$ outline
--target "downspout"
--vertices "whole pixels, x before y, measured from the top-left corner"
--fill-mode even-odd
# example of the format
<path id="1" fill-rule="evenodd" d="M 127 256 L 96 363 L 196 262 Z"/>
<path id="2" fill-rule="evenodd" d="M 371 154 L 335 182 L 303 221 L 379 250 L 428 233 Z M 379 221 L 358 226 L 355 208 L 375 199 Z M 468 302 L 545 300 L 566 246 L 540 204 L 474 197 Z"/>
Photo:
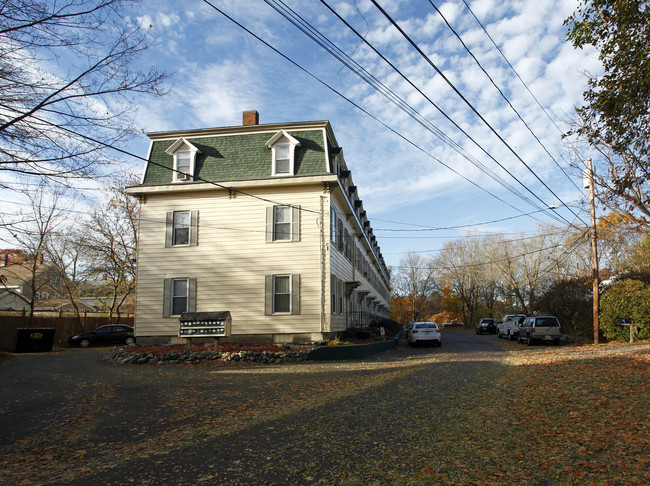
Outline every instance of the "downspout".
<path id="1" fill-rule="evenodd" d="M 320 245 L 321 295 L 321 304 L 320 315 L 321 333 L 324 333 L 328 331 L 326 317 L 326 285 L 327 281 L 326 276 L 326 250 L 327 252 L 325 236 L 325 216 L 324 212 L 326 200 L 326 196 L 322 195 L 320 197 L 320 233 L 319 231 Z"/>

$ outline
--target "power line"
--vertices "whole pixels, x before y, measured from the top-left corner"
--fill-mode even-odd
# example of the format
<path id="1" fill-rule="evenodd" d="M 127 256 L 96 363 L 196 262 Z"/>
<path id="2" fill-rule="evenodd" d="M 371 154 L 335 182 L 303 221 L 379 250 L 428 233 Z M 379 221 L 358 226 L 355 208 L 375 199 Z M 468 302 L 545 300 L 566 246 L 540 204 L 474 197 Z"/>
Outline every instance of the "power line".
<path id="1" fill-rule="evenodd" d="M 535 139 L 538 143 L 561 171 L 574 186 L 576 189 L 581 190 L 580 189 L 572 178 L 568 176 L 564 170 L 539 138 L 513 105 L 479 61 L 465 43 L 462 38 L 450 24 L 444 15 L 433 2 L 432 0 L 429 0 L 429 2 L 443 20 L 447 26 L 460 42 L 463 47 L 476 63 L 502 97 Z"/>
<path id="2" fill-rule="evenodd" d="M 508 203 L 501 198 L 471 180 L 428 152 L 418 145 L 373 115 L 356 103 L 323 81 L 264 40 L 208 1 L 209 0 L 202 0 L 208 5 L 239 27 L 295 66 L 321 84 L 339 96 L 359 110 L 377 122 L 412 146 L 467 181 L 471 184 L 489 195 L 519 212 L 524 212 L 518 208 Z"/>
<path id="3" fill-rule="evenodd" d="M 445 143 L 505 188 L 533 206 L 538 207 L 524 195 L 491 171 L 482 163 L 470 155 L 456 143 L 402 99 L 346 54 L 298 14 L 280 0 L 264 0 L 274 9 L 312 39 L 316 43 L 362 79 Z M 325 2 L 320 0 L 325 5 L 386 62 L 412 86 L 481 150 L 528 191 L 532 192 L 503 166 L 477 142 L 418 88 L 391 63 L 359 34 Z M 516 210 L 523 213 L 520 209 L 510 205 L 485 189 L 480 188 L 492 196 Z M 445 164 L 433 157 L 437 161 L 474 185 L 480 187 Z M 559 222 L 563 217 L 556 215 L 549 216 Z M 315 78 L 321 83 L 321 79 Z M 370 116 L 378 121 L 374 116 Z"/>
<path id="4" fill-rule="evenodd" d="M 498 165 L 524 188 L 530 192 L 530 190 L 501 164 L 481 145 L 465 130 L 459 125 L 390 61 L 359 33 L 325 1 L 321 0 L 324 5 L 346 25 L 350 30 L 408 83 L 435 108 L 451 123 L 477 147 Z M 439 138 L 462 156 L 505 188 L 533 206 L 536 207 L 528 198 L 490 170 L 476 158 L 470 155 L 449 137 L 427 120 L 400 98 L 397 98 L 410 109 L 408 111 L 399 104 L 397 105 L 405 111 L 417 121 L 426 128 L 432 127 L 438 132 L 442 133 L 442 137 L 435 133 Z M 425 120 L 426 124 L 420 121 L 420 119 Z M 552 217 L 555 219 L 559 222 L 559 218 Z M 341 62 L 347 65 L 346 62 L 341 60 Z M 351 62 L 356 63 L 353 59 Z M 379 91 L 381 91 L 373 85 Z"/>
<path id="5" fill-rule="evenodd" d="M 402 35 L 423 58 L 442 78 L 463 101 L 479 118 L 506 147 L 553 196 L 564 205 L 565 204 L 562 200 L 530 167 L 507 142 L 478 111 L 473 105 L 444 74 L 406 33 L 379 4 L 374 0 L 370 0 L 386 18 Z M 528 191 L 546 207 L 549 207 L 543 200 L 528 187 L 524 186 Z M 586 225 L 587 225 L 583 220 L 569 208 L 572 213 Z M 566 222 L 570 224 L 564 217 L 559 216 Z"/>
<path id="6" fill-rule="evenodd" d="M 520 215 L 507 217 L 495 220 L 477 223 L 453 226 L 445 227 L 430 227 L 415 229 L 401 229 L 379 228 L 375 228 L 374 231 L 418 232 L 431 231 L 449 230 L 462 229 L 477 226 L 492 224 L 496 223 L 510 220 L 518 218 L 524 216 L 529 216 L 538 212 L 545 211 L 545 209 L 541 209 L 533 212 Z M 386 221 L 384 220 L 374 219 L 374 221 Z"/>
<path id="7" fill-rule="evenodd" d="M 539 238 L 542 238 L 547 236 L 566 235 L 567 231 L 566 228 L 556 232 L 547 232 L 542 234 L 538 233 L 530 236 L 525 236 L 518 238 L 506 239 L 492 242 L 482 243 L 483 246 L 494 246 Z M 464 235 L 457 239 L 466 239 L 475 237 L 478 238 L 488 238 L 494 236 L 504 236 L 510 234 L 518 234 L 516 233 L 483 233 L 485 234 L 471 235 Z M 390 252 L 386 255 L 417 253 L 427 253 L 440 252 L 444 250 L 444 248 L 437 248 L 439 249 L 417 250 L 413 250 L 397 252 Z M 449 237 L 431 237 L 434 238 L 444 238 L 449 239 Z"/>
<path id="8" fill-rule="evenodd" d="M 462 0 L 465 6 L 472 16 L 476 21 L 491 42 L 512 71 L 539 107 L 556 129 L 560 135 L 564 136 L 564 134 L 553 118 L 544 107 L 505 55 L 502 50 L 489 33 L 485 27 L 472 10 L 466 0 Z M 586 158 L 580 154 L 578 150 L 574 145 L 575 144 L 568 142 L 569 145 L 579 160 L 583 160 Z M 564 169 L 560 167 L 567 177 L 570 178 Z M 572 164 L 566 161 L 563 155 L 561 155 L 562 159 L 570 165 Z"/>
<path id="9" fill-rule="evenodd" d="M 560 134 L 564 134 L 558 126 L 550 115 L 530 89 L 510 62 L 501 49 L 488 32 L 484 26 L 471 9 L 466 0 L 462 0 L 467 9 L 479 25 L 503 58 L 513 72 L 528 92 L 545 114 Z"/>
<path id="10" fill-rule="evenodd" d="M 476 263 L 469 263 L 461 265 L 455 266 L 454 269 L 458 269 L 480 267 L 503 262 L 510 261 L 526 257 L 526 256 L 538 253 L 545 251 L 557 249 L 563 246 L 559 243 L 548 247 L 533 250 L 515 255 L 510 256 L 500 259 L 493 260 L 489 260 L 484 262 Z M 427 268 L 423 267 L 405 266 L 406 268 L 413 269 L 422 270 Z M 446 267 L 433 267 L 434 270 L 446 270 Z"/>
<path id="11" fill-rule="evenodd" d="M 350 62 L 359 65 L 339 49 L 324 36 L 289 8 L 294 16 L 298 18 L 320 37 L 324 39 L 336 49 L 341 52 L 343 56 L 347 57 L 350 61 L 343 60 L 311 35 L 293 22 L 298 27 L 332 55 L 385 96 L 421 124 L 425 128 L 431 130 L 430 126 L 437 131 L 433 133 L 474 165 L 508 190 L 535 207 L 539 207 L 534 204 L 525 196 L 507 183 L 475 158 L 468 154 L 460 146 L 427 120 L 400 98 L 394 95 L 401 103 L 396 102 L 393 98 L 386 95 L 382 89 L 378 88 L 371 82 L 364 78 L 357 70 L 350 66 Z M 335 15 L 361 40 L 408 83 L 478 148 L 524 188 L 544 204 L 545 208 L 549 207 L 514 175 L 507 169 L 465 130 L 460 126 L 390 61 L 359 33 L 337 12 L 324 0 L 320 1 Z M 563 218 L 552 216 L 556 221 L 567 220 Z M 383 89 L 388 90 L 382 83 Z M 366 70 L 359 66 L 362 71 Z M 437 132 L 442 133 L 441 137 Z"/>

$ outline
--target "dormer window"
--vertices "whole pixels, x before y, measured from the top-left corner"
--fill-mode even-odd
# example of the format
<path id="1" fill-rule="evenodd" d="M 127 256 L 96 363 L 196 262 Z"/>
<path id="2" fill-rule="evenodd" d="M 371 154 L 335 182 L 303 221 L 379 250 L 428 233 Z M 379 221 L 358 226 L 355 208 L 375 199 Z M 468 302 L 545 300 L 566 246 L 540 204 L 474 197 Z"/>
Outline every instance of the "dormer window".
<path id="1" fill-rule="evenodd" d="M 289 175 L 293 173 L 291 161 L 291 148 L 290 144 L 286 143 L 279 143 L 274 146 L 272 150 L 274 151 L 274 175 Z"/>
<path id="2" fill-rule="evenodd" d="M 189 182 L 194 180 L 196 161 L 196 154 L 201 152 L 197 148 L 184 138 L 180 138 L 165 151 L 168 154 L 173 156 L 173 169 L 172 182 Z"/>
<path id="3" fill-rule="evenodd" d="M 272 176 L 291 176 L 295 174 L 295 148 L 300 146 L 300 142 L 282 129 L 274 135 L 270 140 L 266 142 L 266 146 L 271 149 L 272 155 Z"/>
<path id="4" fill-rule="evenodd" d="M 174 170 L 178 171 L 176 174 L 178 181 L 184 174 L 191 175 L 192 171 L 192 153 L 188 150 L 180 150 L 175 153 L 176 166 Z M 177 173 L 180 172 L 181 174 Z"/>

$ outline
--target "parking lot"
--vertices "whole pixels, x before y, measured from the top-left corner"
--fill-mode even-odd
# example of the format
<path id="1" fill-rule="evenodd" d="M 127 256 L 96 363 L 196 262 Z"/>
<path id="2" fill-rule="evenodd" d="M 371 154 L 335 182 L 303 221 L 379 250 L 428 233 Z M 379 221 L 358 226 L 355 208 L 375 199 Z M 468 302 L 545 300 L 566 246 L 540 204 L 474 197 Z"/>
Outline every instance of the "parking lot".
<path id="1" fill-rule="evenodd" d="M 513 383 L 521 382 L 522 363 L 532 367 L 535 359 L 547 359 L 548 352 L 576 353 L 572 348 L 545 346 L 529 348 L 488 335 L 476 336 L 472 330 L 444 330 L 442 347 L 400 347 L 362 360 L 274 365 L 117 365 L 103 359 L 109 348 L 68 349 L 51 353 L 20 355 L 0 366 L 0 426 L 3 433 L 0 442 L 0 484 L 110 484 L 396 484 L 465 484 L 488 479 L 510 465 L 495 452 L 514 440 L 530 443 L 529 430 L 498 410 L 528 391 Z M 534 484 L 562 484 L 560 473 L 542 470 L 528 473 Z M 521 477 L 514 475 L 500 484 L 521 484 Z M 632 348 L 634 355 L 644 349 L 643 345 Z"/>

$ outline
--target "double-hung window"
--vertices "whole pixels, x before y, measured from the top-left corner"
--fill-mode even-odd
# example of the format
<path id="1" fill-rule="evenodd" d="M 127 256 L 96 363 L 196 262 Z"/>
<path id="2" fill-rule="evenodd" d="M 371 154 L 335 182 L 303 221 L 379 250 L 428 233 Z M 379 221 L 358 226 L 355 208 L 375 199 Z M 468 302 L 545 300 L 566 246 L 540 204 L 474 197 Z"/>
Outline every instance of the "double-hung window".
<path id="1" fill-rule="evenodd" d="M 268 206 L 266 209 L 266 242 L 281 242 L 300 241 L 300 206 L 279 206 Z"/>
<path id="2" fill-rule="evenodd" d="M 188 310 L 188 293 L 189 287 L 187 279 L 176 279 L 172 281 L 171 310 L 171 315 L 179 315 Z"/>
<path id="3" fill-rule="evenodd" d="M 300 314 L 300 275 L 296 274 L 278 274 L 276 275 L 267 275 L 265 285 L 265 315 Z"/>
<path id="4" fill-rule="evenodd" d="M 275 275 L 273 278 L 273 314 L 282 313 L 291 313 L 291 279 L 290 275 Z"/>
<path id="5" fill-rule="evenodd" d="M 275 175 L 291 175 L 291 155 L 290 144 L 286 143 L 279 143 L 274 146 Z"/>
<path id="6" fill-rule="evenodd" d="M 332 298 L 331 305 L 331 314 L 343 314 L 344 288 L 344 281 L 331 273 L 331 294 Z"/>
<path id="7" fill-rule="evenodd" d="M 190 211 L 175 211 L 173 214 L 173 223 L 172 246 L 189 245 L 190 235 Z"/>
<path id="8" fill-rule="evenodd" d="M 175 153 L 176 161 L 176 180 L 186 180 L 191 174 L 191 169 L 192 155 L 189 150 L 180 150 Z"/>
<path id="9" fill-rule="evenodd" d="M 194 312 L 196 309 L 196 278 L 181 277 L 177 278 L 164 279 L 163 313 L 163 317 L 180 316 L 183 312 Z"/>
<path id="10" fill-rule="evenodd" d="M 273 218 L 273 241 L 286 240 L 291 240 L 291 208 L 287 206 L 274 206 L 273 211 L 274 211 Z"/>
<path id="11" fill-rule="evenodd" d="M 180 211 L 169 211 L 166 215 L 165 247 L 192 246 L 198 245 L 198 211 L 194 210 L 184 210 Z"/>

